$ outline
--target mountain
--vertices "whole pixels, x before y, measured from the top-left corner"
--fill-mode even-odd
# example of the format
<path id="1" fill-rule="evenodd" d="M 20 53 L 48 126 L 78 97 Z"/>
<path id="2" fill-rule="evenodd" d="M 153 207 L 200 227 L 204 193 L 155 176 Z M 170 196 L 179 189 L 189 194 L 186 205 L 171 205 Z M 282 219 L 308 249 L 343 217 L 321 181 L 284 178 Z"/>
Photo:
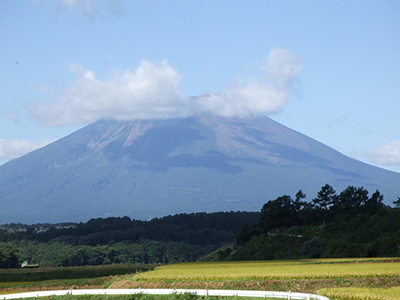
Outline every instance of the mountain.
<path id="1" fill-rule="evenodd" d="M 98 121 L 46 146 L 0 166 L 0 224 L 18 222 L 29 224 L 40 222 L 86 221 L 91 218 L 113 216 L 127 216 L 137 219 L 146 219 L 179 213 L 229 211 L 259 211 L 264 203 L 284 194 L 293 196 L 301 188 L 307 195 L 310 201 L 324 184 L 329 183 L 339 192 L 349 185 L 363 186 L 372 193 L 377 189 L 384 195 L 387 205 L 400 196 L 400 174 L 371 166 L 350 158 L 302 134 L 283 126 L 267 117 L 249 118 L 232 118 L 216 117 L 209 113 L 183 119 L 118 121 L 112 120 Z"/>

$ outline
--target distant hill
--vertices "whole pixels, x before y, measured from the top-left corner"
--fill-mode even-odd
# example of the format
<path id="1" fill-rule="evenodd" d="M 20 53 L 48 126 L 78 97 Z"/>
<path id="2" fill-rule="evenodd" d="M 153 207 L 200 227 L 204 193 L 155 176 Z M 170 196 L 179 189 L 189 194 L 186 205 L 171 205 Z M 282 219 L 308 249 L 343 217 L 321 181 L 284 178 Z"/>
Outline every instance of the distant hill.
<path id="1" fill-rule="evenodd" d="M 132 220 L 128 217 L 113 217 L 92 219 L 85 223 L 39 224 L 30 225 L 22 224 L 10 224 L 0 226 L 0 252 L 14 253 L 18 254 L 17 261 L 25 261 L 45 267 L 75 266 L 140 263 L 173 263 L 189 261 L 194 261 L 226 244 L 234 243 L 236 235 L 245 224 L 253 225 L 258 222 L 260 212 L 218 212 L 216 213 L 201 213 L 181 214 L 152 219 L 148 221 Z M 2 259 L 3 267 L 12 267 Z"/>
<path id="2" fill-rule="evenodd" d="M 267 117 L 251 118 L 225 118 L 204 114 L 186 119 L 117 121 L 111 120 L 98 121 L 42 148 L 0 166 L 0 224 L 21 222 L 26 224 L 86 221 L 92 218 L 114 216 L 127 216 L 142 220 L 180 213 L 228 211 L 259 211 L 264 203 L 281 195 L 288 194 L 293 195 L 301 188 L 311 199 L 324 184 L 328 183 L 339 191 L 350 185 L 363 186 L 372 192 L 378 189 L 385 197 L 385 203 L 389 204 L 400 196 L 400 174 L 374 167 L 350 158 L 302 134 L 283 126 Z"/>

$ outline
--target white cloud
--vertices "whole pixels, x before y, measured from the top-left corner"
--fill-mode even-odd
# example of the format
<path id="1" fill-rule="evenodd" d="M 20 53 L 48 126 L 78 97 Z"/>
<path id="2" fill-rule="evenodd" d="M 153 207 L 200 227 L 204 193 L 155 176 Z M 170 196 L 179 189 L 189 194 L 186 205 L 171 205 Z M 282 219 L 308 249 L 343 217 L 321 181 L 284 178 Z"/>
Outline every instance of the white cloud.
<path id="1" fill-rule="evenodd" d="M 5 161 L 19 157 L 27 153 L 42 147 L 48 144 L 49 142 L 48 141 L 34 142 L 27 141 L 23 140 L 12 140 L 0 139 L 0 161 Z"/>
<path id="2" fill-rule="evenodd" d="M 252 115 L 269 114 L 279 112 L 288 101 L 290 90 L 301 68 L 300 58 L 286 50 L 277 48 L 271 51 L 263 65 L 257 67 L 262 71 L 262 76 L 243 77 L 239 78 L 220 93 L 191 98 L 181 93 L 179 89 L 182 76 L 165 61 L 156 64 L 143 60 L 134 72 L 127 70 L 123 72 L 113 71 L 106 80 L 97 79 L 93 71 L 85 70 L 83 66 L 71 64 L 69 70 L 75 73 L 76 79 L 74 83 L 63 91 L 61 97 L 56 101 L 32 105 L 29 109 L 32 117 L 38 119 L 47 126 L 62 126 L 70 124 L 87 124 L 103 118 L 112 118 L 122 120 L 141 118 L 145 119 L 162 118 L 187 117 L 196 113 L 206 111 L 218 115 L 231 117 L 238 116 L 243 117 Z"/>
<path id="3" fill-rule="evenodd" d="M 103 118 L 112 118 L 122 120 L 141 118 L 145 119 L 158 118 L 184 117 L 192 114 L 187 98 L 179 90 L 181 76 L 165 61 L 155 64 L 143 60 L 134 72 L 128 70 L 122 73 L 114 71 L 107 80 L 96 79 L 94 72 L 85 69 L 79 65 L 71 64 L 69 70 L 75 73 L 77 77 L 75 82 L 69 87 L 65 89 L 61 98 L 57 101 L 48 104 L 42 103 L 30 107 L 31 116 L 38 119 L 46 126 L 62 126 L 70 124 L 83 124 L 90 123 Z"/>
<path id="4" fill-rule="evenodd" d="M 380 147 L 376 147 L 374 150 L 367 152 L 363 152 L 363 156 L 365 156 L 370 163 L 384 167 L 396 171 L 400 171 L 400 139 Z"/>
<path id="5" fill-rule="evenodd" d="M 278 48 L 271 51 L 265 60 L 264 65 L 258 67 L 264 72 L 261 77 L 239 78 L 226 88 L 222 93 L 210 95 L 207 97 L 199 98 L 199 109 L 203 111 L 209 111 L 215 114 L 229 117 L 238 116 L 245 117 L 251 115 L 269 114 L 279 112 L 285 105 L 289 98 L 289 93 L 298 74 L 301 69 L 301 60 L 297 55 L 293 54 L 286 50 Z"/>

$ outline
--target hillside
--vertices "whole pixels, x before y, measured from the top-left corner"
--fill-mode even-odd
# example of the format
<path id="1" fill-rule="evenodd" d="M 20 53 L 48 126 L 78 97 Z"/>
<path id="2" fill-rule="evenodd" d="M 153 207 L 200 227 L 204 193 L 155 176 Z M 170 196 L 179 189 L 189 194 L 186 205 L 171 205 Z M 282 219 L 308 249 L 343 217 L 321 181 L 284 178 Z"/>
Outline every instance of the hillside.
<path id="1" fill-rule="evenodd" d="M 363 187 L 350 186 L 338 193 L 328 184 L 322 187 L 311 203 L 303 201 L 303 195 L 300 190 L 294 199 L 286 194 L 268 202 L 261 209 L 259 222 L 250 226 L 245 224 L 236 237 L 236 245 L 217 253 L 217 259 L 242 260 L 261 260 L 313 258 L 386 257 L 398 257 L 400 253 L 399 248 L 400 226 L 400 197 L 394 202 L 395 208 L 383 204 L 383 196 L 377 191 L 371 194 Z"/>
<path id="2" fill-rule="evenodd" d="M 283 194 L 292 194 L 301 188 L 306 194 L 313 195 L 327 182 L 339 190 L 349 185 L 362 186 L 373 192 L 377 189 L 385 196 L 385 202 L 390 203 L 400 195 L 400 174 L 368 165 L 350 158 L 304 135 L 279 124 L 266 117 L 244 119 L 216 117 L 209 113 L 185 119 L 117 121 L 111 120 L 98 121 L 42 148 L 0 166 L 0 223 L 20 222 L 25 224 L 70 222 L 83 221 L 98 217 L 125 216 L 142 220 L 180 213 L 230 211 L 257 211 L 267 201 Z"/>

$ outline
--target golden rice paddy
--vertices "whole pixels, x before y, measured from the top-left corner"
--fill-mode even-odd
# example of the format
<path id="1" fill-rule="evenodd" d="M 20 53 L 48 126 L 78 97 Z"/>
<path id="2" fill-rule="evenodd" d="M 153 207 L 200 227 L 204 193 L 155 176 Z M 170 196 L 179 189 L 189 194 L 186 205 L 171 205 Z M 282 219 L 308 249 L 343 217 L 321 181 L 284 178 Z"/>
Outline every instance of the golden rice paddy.
<path id="1" fill-rule="evenodd" d="M 373 289 L 361 288 L 342 288 L 322 289 L 318 291 L 319 294 L 327 297 L 331 299 L 352 300 L 400 300 L 400 287 L 395 287 L 388 289 L 381 289 L 377 288 Z"/>
<path id="2" fill-rule="evenodd" d="M 391 258 L 385 259 L 378 259 L 329 259 L 290 261 L 257 261 L 235 262 L 224 262 L 182 263 L 157 267 L 154 271 L 138 274 L 132 278 L 136 281 L 187 281 L 202 280 L 206 281 L 233 280 L 273 280 L 296 279 L 352 278 L 385 277 L 400 277 L 400 262 L 385 262 Z"/>

